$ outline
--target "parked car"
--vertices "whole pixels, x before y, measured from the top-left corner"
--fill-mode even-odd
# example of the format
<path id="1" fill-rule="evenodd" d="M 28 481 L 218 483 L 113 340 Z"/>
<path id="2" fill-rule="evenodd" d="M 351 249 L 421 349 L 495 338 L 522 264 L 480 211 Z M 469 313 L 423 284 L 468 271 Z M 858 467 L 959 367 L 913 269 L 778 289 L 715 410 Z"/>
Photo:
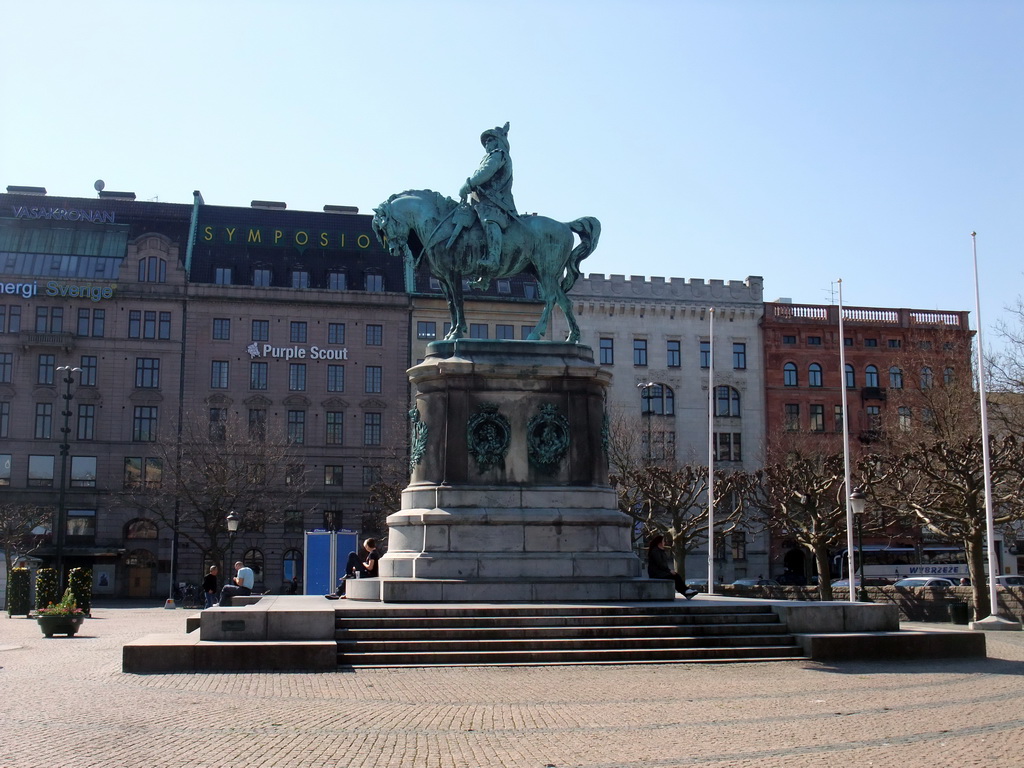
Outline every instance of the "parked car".
<path id="1" fill-rule="evenodd" d="M 939 577 L 929 577 L 922 576 L 918 577 L 908 577 L 895 582 L 893 587 L 912 588 L 921 587 L 946 588 L 955 586 L 954 582 L 948 579 Z"/>
<path id="2" fill-rule="evenodd" d="M 844 578 L 832 582 L 831 587 L 850 587 L 850 581 L 848 578 Z M 856 582 L 855 586 L 860 587 L 860 579 L 858 578 Z"/>
<path id="3" fill-rule="evenodd" d="M 781 586 L 778 581 L 773 579 L 759 578 L 751 578 L 747 579 L 739 579 L 733 582 L 731 586 L 760 586 L 777 587 Z"/>
<path id="4" fill-rule="evenodd" d="M 1006 587 L 1011 586 L 1024 586 L 1024 575 L 1001 575 L 994 578 L 996 586 L 1002 586 Z"/>

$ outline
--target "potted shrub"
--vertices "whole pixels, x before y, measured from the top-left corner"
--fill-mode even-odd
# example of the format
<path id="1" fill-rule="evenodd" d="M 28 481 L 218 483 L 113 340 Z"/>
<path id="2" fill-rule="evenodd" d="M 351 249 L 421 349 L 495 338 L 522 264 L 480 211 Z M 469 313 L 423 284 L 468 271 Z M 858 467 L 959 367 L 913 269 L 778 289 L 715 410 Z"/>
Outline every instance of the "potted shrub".
<path id="1" fill-rule="evenodd" d="M 58 601 L 59 593 L 59 585 L 57 571 L 52 568 L 39 568 L 36 573 L 35 606 L 38 608 L 47 606 Z"/>
<path id="2" fill-rule="evenodd" d="M 85 618 L 85 614 L 76 604 L 71 588 L 69 587 L 65 592 L 61 601 L 43 608 L 38 608 L 36 612 L 36 619 L 44 635 L 49 638 L 56 634 L 65 634 L 70 637 L 75 635 Z"/>
<path id="3" fill-rule="evenodd" d="M 31 608 L 30 593 L 30 576 L 28 568 L 14 568 L 11 572 L 11 580 L 9 584 L 7 600 L 9 616 L 22 615 L 27 617 L 30 613 Z"/>
<path id="4" fill-rule="evenodd" d="M 70 570 L 69 577 L 69 587 L 73 594 L 77 606 L 82 609 L 83 613 L 87 616 L 91 616 L 92 576 L 91 569 L 80 567 L 75 567 Z"/>

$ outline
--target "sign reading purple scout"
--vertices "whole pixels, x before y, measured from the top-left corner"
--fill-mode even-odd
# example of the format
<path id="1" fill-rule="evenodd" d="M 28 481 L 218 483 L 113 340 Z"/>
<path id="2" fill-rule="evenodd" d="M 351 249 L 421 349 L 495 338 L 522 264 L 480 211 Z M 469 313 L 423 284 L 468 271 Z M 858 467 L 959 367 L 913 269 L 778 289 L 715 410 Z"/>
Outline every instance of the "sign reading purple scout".
<path id="1" fill-rule="evenodd" d="M 296 346 L 278 347 L 268 343 L 260 345 L 253 341 L 246 349 L 251 359 L 263 357 L 265 358 L 291 360 L 295 359 L 324 360 L 348 360 L 348 352 L 347 347 L 329 349 L 317 346 L 303 347 Z"/>

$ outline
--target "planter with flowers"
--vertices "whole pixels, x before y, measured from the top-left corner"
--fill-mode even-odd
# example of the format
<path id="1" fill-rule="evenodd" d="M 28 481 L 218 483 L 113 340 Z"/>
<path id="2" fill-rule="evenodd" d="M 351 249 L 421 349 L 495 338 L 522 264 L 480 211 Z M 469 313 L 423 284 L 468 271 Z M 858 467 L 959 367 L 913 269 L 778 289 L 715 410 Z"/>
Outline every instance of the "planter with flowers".
<path id="1" fill-rule="evenodd" d="M 51 604 L 44 608 L 37 609 L 36 614 L 37 621 L 44 635 L 48 638 L 56 634 L 65 634 L 69 637 L 73 637 L 79 629 L 85 618 L 84 612 L 77 607 L 72 591 L 69 587 L 60 602 Z"/>

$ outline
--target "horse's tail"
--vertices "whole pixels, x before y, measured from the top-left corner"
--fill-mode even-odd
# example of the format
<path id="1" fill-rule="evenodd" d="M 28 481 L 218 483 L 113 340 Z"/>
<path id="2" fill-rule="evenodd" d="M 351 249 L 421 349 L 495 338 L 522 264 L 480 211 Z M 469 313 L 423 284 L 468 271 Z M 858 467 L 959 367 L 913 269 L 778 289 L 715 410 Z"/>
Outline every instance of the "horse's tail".
<path id="1" fill-rule="evenodd" d="M 566 266 L 567 272 L 561 283 L 562 290 L 567 293 L 571 290 L 577 280 L 581 276 L 580 263 L 597 248 L 601 229 L 600 221 L 593 217 L 582 217 L 567 224 L 571 231 L 580 237 L 580 243 L 571 252 Z"/>

